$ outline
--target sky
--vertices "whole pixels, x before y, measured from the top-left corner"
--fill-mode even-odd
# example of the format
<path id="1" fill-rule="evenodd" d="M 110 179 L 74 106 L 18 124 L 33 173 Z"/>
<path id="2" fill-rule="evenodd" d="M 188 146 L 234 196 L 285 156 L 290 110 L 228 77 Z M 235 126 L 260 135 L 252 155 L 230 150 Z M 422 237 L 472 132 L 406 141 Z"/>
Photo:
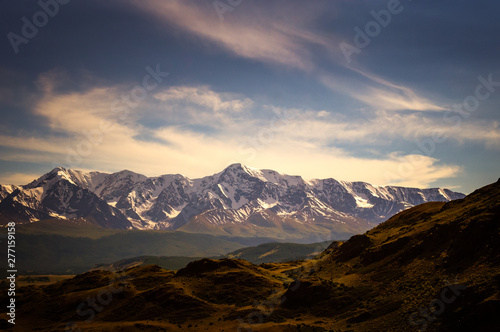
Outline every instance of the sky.
<path id="1" fill-rule="evenodd" d="M 149 176 L 178 173 L 195 178 L 217 173 L 233 162 L 311 179 L 321 178 L 415 187 L 447 187 L 467 194 L 500 178 L 500 46 L 498 42 L 500 2 L 488 0 L 383 0 L 311 0 L 234 0 L 198 1 L 178 0 L 47 0 L 35 1 L 13 0 L 0 3 L 1 50 L 0 56 L 0 184 L 26 184 L 55 167 L 112 172 L 127 169 Z"/>

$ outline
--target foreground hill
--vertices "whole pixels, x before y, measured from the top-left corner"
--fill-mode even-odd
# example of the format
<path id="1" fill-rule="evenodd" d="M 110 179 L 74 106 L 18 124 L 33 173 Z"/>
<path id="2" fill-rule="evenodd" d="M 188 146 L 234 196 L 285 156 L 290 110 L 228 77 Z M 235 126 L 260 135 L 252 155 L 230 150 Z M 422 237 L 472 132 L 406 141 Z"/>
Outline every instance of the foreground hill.
<path id="1" fill-rule="evenodd" d="M 259 170 L 239 164 L 233 164 L 217 174 L 197 179 L 190 179 L 180 174 L 149 177 L 129 171 L 123 171 L 111 174 L 98 172 L 85 172 L 58 167 L 25 186 L 0 185 L 0 225 L 9 222 L 26 223 L 55 218 L 68 221 L 84 220 L 106 228 L 119 229 L 160 229 L 228 236 L 265 237 L 294 242 L 317 242 L 321 240 L 343 239 L 355 234 L 361 233 L 402 210 L 428 201 L 447 201 L 463 197 L 463 194 L 440 188 L 426 189 L 408 188 L 391 186 L 381 187 L 362 182 L 349 182 L 332 179 L 306 180 L 299 176 L 291 176 L 271 170 Z"/>
<path id="2" fill-rule="evenodd" d="M 374 229 L 362 235 L 355 236 L 314 265 L 316 281 L 302 284 L 292 296 L 297 303 L 303 303 L 305 293 L 318 285 L 318 281 L 328 279 L 342 282 L 359 290 L 363 289 L 363 295 L 357 305 L 350 305 L 350 318 L 345 320 L 361 331 L 370 331 L 375 326 L 379 330 L 476 331 L 499 331 L 500 325 L 496 315 L 500 310 L 500 181 L 477 190 L 463 199 L 445 203 L 434 202 L 421 205 L 400 213 Z M 330 307 L 339 301 L 333 292 L 327 292 L 328 296 L 321 300 L 316 299 L 310 306 L 312 312 Z"/>
<path id="3" fill-rule="evenodd" d="M 46 287 L 24 287 L 19 289 L 18 302 L 19 325 L 27 329 L 35 327 L 41 330 L 62 330 L 72 322 L 74 327 L 89 331 L 126 331 L 141 330 L 174 331 L 233 331 L 410 331 L 498 331 L 500 325 L 497 318 L 500 306 L 500 181 L 476 191 L 465 198 L 447 203 L 427 203 L 402 212 L 365 234 L 355 236 L 339 246 L 333 245 L 315 259 L 301 263 L 266 264 L 257 266 L 242 260 L 228 259 L 216 260 L 204 259 L 193 262 L 177 272 L 169 271 L 153 266 L 131 268 L 119 273 L 95 271 Z"/>

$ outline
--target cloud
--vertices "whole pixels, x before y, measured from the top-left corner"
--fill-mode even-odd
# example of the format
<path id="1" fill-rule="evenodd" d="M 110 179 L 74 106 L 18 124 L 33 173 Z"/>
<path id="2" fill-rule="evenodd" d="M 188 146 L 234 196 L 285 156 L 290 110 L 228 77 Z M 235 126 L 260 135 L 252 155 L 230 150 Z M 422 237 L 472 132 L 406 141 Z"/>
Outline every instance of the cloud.
<path id="1" fill-rule="evenodd" d="M 65 140 L 60 138 L 54 137 L 38 137 L 30 135 L 12 136 L 4 135 L 0 135 L 0 145 L 4 147 L 26 150 L 37 151 L 48 153 L 59 153 L 61 150 L 61 146 L 58 144 L 53 143 L 61 143 Z M 4 154 L 2 157 L 5 158 Z"/>
<path id="2" fill-rule="evenodd" d="M 500 146 L 500 125 L 498 121 L 465 120 L 458 122 L 440 114 L 424 113 L 419 112 L 403 114 L 386 111 L 372 112 L 363 117 L 354 119 L 326 111 L 303 110 L 295 113 L 294 120 L 288 122 L 286 135 L 296 140 L 307 141 L 317 145 L 330 146 L 337 144 L 348 144 L 352 146 L 375 146 L 387 145 L 397 140 L 412 143 L 416 150 L 428 140 L 433 140 L 435 144 L 442 144 L 446 142 L 452 142 L 460 144 L 471 142 L 481 144 L 490 149 L 497 150 Z"/>
<path id="3" fill-rule="evenodd" d="M 434 110 L 444 110 L 444 108 L 431 101 L 417 95 L 412 89 L 389 81 L 356 65 L 347 64 L 338 45 L 341 38 L 331 32 L 327 37 L 312 28 L 312 24 L 322 13 L 320 7 L 312 6 L 311 10 L 305 10 L 303 6 L 296 8 L 288 3 L 270 4 L 266 6 L 254 6 L 247 2 L 245 8 L 238 9 L 238 19 L 221 22 L 216 14 L 216 10 L 212 8 L 208 11 L 196 4 L 178 0 L 167 1 L 155 0 L 132 0 L 133 4 L 165 23 L 173 24 L 188 32 L 218 45 L 233 54 L 243 58 L 295 68 L 313 74 L 317 80 L 333 91 L 347 95 L 368 105 L 377 110 L 414 110 L 419 111 Z M 311 50 L 317 47 L 330 57 L 330 62 L 326 66 L 316 61 Z M 332 68 L 337 71 L 346 68 L 351 71 L 350 77 L 328 73 L 327 68 Z M 274 16 L 275 10 L 285 11 L 290 15 Z M 300 15 L 296 14 L 300 9 Z"/>
<path id="4" fill-rule="evenodd" d="M 272 168 L 282 172 L 302 175 L 309 178 L 333 177 L 345 180 L 361 180 L 378 184 L 396 183 L 403 185 L 424 187 L 442 178 L 457 176 L 461 170 L 457 165 L 444 165 L 430 153 L 417 157 L 415 152 L 411 153 L 413 172 L 404 172 L 400 170 L 408 166 L 408 157 L 403 154 L 378 155 L 376 159 L 355 157 L 348 151 L 337 147 L 339 143 L 374 148 L 396 139 L 416 142 L 439 133 L 459 142 L 476 141 L 488 144 L 500 141 L 499 124 L 464 121 L 459 128 L 446 124 L 433 113 L 420 112 L 403 114 L 397 112 L 379 111 L 355 121 L 327 110 L 286 109 L 270 105 L 257 104 L 249 98 L 238 94 L 213 91 L 209 86 L 173 86 L 154 90 L 133 109 L 116 108 L 116 101 L 129 92 L 125 86 L 97 86 L 81 92 L 58 92 L 54 88 L 57 77 L 50 75 L 40 79 L 43 95 L 33 109 L 35 114 L 44 118 L 50 130 L 48 134 L 31 134 L 21 133 L 16 136 L 0 135 L 0 145 L 8 149 L 0 159 L 19 162 L 50 163 L 67 167 L 115 171 L 126 168 L 152 176 L 167 173 L 182 173 L 193 178 L 217 172 L 232 162 L 239 162 L 261 168 Z M 199 130 L 202 125 L 212 130 Z"/>
<path id="5" fill-rule="evenodd" d="M 235 55 L 250 59 L 259 60 L 265 62 L 280 64 L 308 71 L 313 70 L 313 64 L 311 60 L 311 54 L 301 44 L 305 43 L 325 45 L 329 45 L 325 39 L 289 24 L 282 24 L 282 22 L 270 18 L 268 6 L 253 8 L 252 21 L 239 16 L 241 21 L 231 20 L 220 21 L 214 8 L 209 6 L 210 12 L 192 3 L 176 0 L 169 1 L 153 0 L 145 0 L 141 1 L 135 0 L 133 3 L 139 8 L 146 11 L 160 19 L 176 25 L 185 30 L 209 40 L 225 48 Z M 295 23 L 299 18 L 295 16 Z"/>
<path id="6" fill-rule="evenodd" d="M 175 86 L 159 91 L 153 96 L 154 100 L 147 105 L 147 110 L 143 109 L 142 116 L 153 116 L 166 125 L 174 125 L 185 126 L 185 125 L 206 127 L 215 130 L 228 130 L 235 127 L 238 121 L 252 121 L 250 113 L 254 104 L 251 99 L 232 93 L 220 93 L 212 91 L 208 86 Z"/>
<path id="7" fill-rule="evenodd" d="M 27 184 L 40 177 L 40 174 L 24 173 L 18 173 L 8 172 L 0 175 L 0 184 L 4 184 L 23 185 Z"/>
<path id="8" fill-rule="evenodd" d="M 388 122 L 383 113 L 363 123 L 350 123 L 345 119 L 334 117 L 327 111 L 284 109 L 269 105 L 257 105 L 251 100 L 243 96 L 215 92 L 207 86 L 181 86 L 159 89 L 137 107 L 141 109 L 141 113 L 128 112 L 120 115 L 113 111 L 114 102 L 127 92 L 122 86 L 95 87 L 83 92 L 56 93 L 52 88 L 44 90 L 45 95 L 34 108 L 34 113 L 45 118 L 52 134 L 38 135 L 0 136 L 0 145 L 16 151 L 2 154 L 1 160 L 41 163 L 52 162 L 52 166 L 60 165 L 71 168 L 94 169 L 111 172 L 126 168 L 151 176 L 167 173 L 181 173 L 191 177 L 198 177 L 217 172 L 232 162 L 239 162 L 261 168 L 271 168 L 286 173 L 302 175 L 307 178 L 321 178 L 332 177 L 345 180 L 362 180 L 378 184 L 397 183 L 403 185 L 424 187 L 441 178 L 456 176 L 460 170 L 457 166 L 442 165 L 437 159 L 424 156 L 419 160 L 414 173 L 393 172 L 391 179 L 386 176 L 387 170 L 396 170 L 407 162 L 405 156 L 395 155 L 381 156 L 377 159 L 353 157 L 348 151 L 334 147 L 336 142 L 354 142 L 400 135 L 421 120 L 415 115 L 402 115 L 391 113 L 392 119 Z M 175 114 L 174 124 L 166 122 L 160 126 L 148 126 L 139 124 L 159 116 L 163 111 L 168 120 Z M 205 132 L 190 127 L 203 123 L 218 130 Z M 258 118 L 253 111 L 255 107 L 265 110 L 266 116 Z M 423 123 L 419 129 L 428 129 L 433 127 Z M 139 139 L 146 134 L 153 139 Z"/>
<path id="9" fill-rule="evenodd" d="M 335 149 L 329 153 L 326 149 L 312 149 L 306 146 L 295 146 L 294 150 L 290 149 L 278 156 L 273 149 L 266 149 L 259 153 L 259 157 L 255 159 L 252 166 L 260 168 L 272 168 L 284 173 L 300 175 L 309 179 L 334 177 L 339 180 L 356 181 L 365 181 L 377 185 L 386 185 L 390 184 L 411 187 L 426 188 L 436 181 L 445 178 L 450 178 L 458 176 L 462 170 L 459 166 L 451 165 L 442 165 L 438 159 L 420 155 L 396 156 L 387 156 L 380 159 L 359 158 L 351 156 L 344 151 L 339 152 Z M 412 158 L 419 161 L 410 162 L 407 158 Z"/>
<path id="10" fill-rule="evenodd" d="M 178 87 L 173 87 L 154 95 L 155 98 L 161 101 L 170 103 L 175 102 L 189 102 L 201 106 L 206 107 L 215 112 L 239 112 L 250 107 L 252 104 L 252 100 L 245 98 L 237 99 L 238 97 L 233 94 L 220 94 L 210 90 L 208 86 L 176 86 Z"/>
<path id="11" fill-rule="evenodd" d="M 442 111 L 447 109 L 427 99 L 419 96 L 411 89 L 406 87 L 394 84 L 374 75 L 362 75 L 370 80 L 366 81 L 350 78 L 344 78 L 341 80 L 332 75 L 326 74 L 321 74 L 318 79 L 327 87 L 333 91 L 340 92 L 366 104 L 374 110 L 378 111 L 382 110 L 391 111 L 411 110 L 418 111 Z M 360 73 L 359 69 L 354 71 Z"/>

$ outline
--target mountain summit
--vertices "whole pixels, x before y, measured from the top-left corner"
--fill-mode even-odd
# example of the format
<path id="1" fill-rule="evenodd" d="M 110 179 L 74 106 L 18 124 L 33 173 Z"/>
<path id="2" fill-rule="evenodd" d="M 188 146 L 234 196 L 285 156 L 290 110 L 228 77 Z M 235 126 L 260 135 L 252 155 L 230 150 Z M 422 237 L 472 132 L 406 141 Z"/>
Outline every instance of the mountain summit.
<path id="1" fill-rule="evenodd" d="M 301 177 L 282 174 L 273 170 L 252 168 L 238 163 L 229 166 L 217 174 L 197 179 L 190 179 L 180 174 L 149 177 L 126 170 L 115 173 L 85 172 L 59 167 L 24 186 L 0 185 L 0 222 L 4 224 L 11 219 L 23 224 L 51 218 L 68 219 L 83 219 L 110 228 L 160 229 L 224 235 L 269 237 L 283 239 L 299 239 L 320 240 L 346 237 L 366 230 L 407 208 L 430 201 L 447 201 L 463 198 L 462 194 L 439 188 L 423 189 L 389 186 L 381 187 L 362 182 L 349 182 L 330 179 L 305 180 Z"/>

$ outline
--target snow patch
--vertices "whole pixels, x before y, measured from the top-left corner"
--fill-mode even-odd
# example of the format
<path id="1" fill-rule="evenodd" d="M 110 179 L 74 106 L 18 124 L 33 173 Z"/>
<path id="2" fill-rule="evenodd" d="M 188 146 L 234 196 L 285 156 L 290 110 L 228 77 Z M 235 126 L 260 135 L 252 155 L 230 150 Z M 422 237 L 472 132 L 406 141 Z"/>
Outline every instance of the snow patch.
<path id="1" fill-rule="evenodd" d="M 265 200 L 257 199 L 257 202 L 262 208 L 267 209 L 271 208 L 277 205 L 278 203 L 278 201 L 276 199 L 272 198 L 268 198 Z"/>
<path id="2" fill-rule="evenodd" d="M 369 203 L 367 199 L 364 199 L 358 196 L 354 196 L 354 197 L 356 201 L 356 205 L 361 208 L 372 208 L 374 205 L 370 203 Z"/>
<path id="3" fill-rule="evenodd" d="M 440 190 L 438 190 L 441 195 L 447 200 L 451 200 L 451 199 L 447 194 L 444 189 L 440 188 L 438 189 Z"/>

